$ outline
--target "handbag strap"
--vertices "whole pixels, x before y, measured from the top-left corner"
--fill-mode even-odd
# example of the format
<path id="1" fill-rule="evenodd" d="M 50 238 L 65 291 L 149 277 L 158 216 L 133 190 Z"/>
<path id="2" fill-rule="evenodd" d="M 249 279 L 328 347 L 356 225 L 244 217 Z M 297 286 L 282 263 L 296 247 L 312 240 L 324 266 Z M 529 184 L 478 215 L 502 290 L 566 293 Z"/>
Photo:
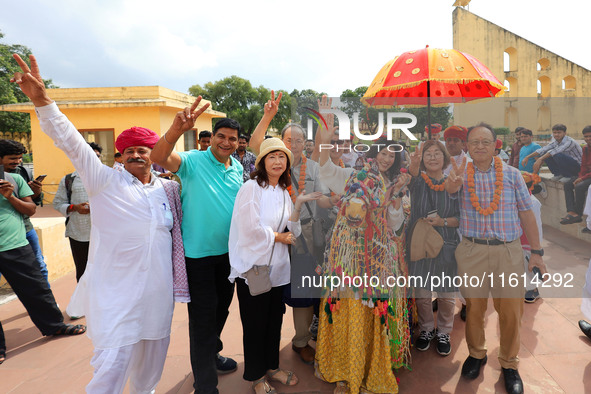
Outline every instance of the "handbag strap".
<path id="1" fill-rule="evenodd" d="M 285 215 L 285 200 L 286 202 L 285 195 L 285 190 L 283 190 L 283 203 L 282 214 L 277 231 L 278 233 L 281 228 L 281 224 Z M 273 245 L 271 254 L 267 266 L 270 266 L 276 242 L 274 242 Z"/>

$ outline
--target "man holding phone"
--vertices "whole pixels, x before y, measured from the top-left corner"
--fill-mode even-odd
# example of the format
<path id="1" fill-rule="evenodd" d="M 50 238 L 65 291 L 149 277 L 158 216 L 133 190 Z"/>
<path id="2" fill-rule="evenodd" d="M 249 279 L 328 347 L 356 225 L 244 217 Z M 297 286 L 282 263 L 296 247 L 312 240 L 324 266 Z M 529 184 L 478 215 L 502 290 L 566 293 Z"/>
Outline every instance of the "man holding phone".
<path id="1" fill-rule="evenodd" d="M 42 186 L 42 182 L 46 175 L 42 175 L 34 180 L 32 171 L 22 165 L 22 157 L 27 151 L 23 144 L 17 141 L 5 139 L 0 139 L 0 162 L 4 167 L 4 171 L 10 173 L 17 174 L 21 176 L 33 192 L 32 201 L 38 206 L 42 206 L 43 199 Z M 48 272 L 40 246 L 38 237 L 28 216 L 23 215 L 25 225 L 26 237 L 32 248 L 41 269 L 42 274 L 48 283 Z"/>

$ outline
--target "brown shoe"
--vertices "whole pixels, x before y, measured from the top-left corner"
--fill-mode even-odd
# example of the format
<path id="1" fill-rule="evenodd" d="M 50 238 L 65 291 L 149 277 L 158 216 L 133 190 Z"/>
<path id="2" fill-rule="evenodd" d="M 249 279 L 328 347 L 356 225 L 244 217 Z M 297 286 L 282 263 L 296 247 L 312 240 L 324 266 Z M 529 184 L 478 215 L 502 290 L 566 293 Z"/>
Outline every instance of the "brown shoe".
<path id="1" fill-rule="evenodd" d="M 315 355 L 315 349 L 311 347 L 308 343 L 305 347 L 296 347 L 296 346 L 292 344 L 292 348 L 300 357 L 304 363 L 311 365 L 314 363 Z"/>

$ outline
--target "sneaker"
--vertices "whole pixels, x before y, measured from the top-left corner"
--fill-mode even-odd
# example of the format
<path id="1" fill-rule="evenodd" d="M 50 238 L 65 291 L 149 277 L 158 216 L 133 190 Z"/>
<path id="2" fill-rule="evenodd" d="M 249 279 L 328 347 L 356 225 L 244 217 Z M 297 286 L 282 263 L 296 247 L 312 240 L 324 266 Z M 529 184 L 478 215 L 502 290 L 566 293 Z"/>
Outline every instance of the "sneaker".
<path id="1" fill-rule="evenodd" d="M 436 336 L 437 338 L 437 348 L 436 346 L 437 351 L 440 355 L 445 356 L 449 355 L 451 351 L 450 337 L 449 334 L 444 333 L 440 333 L 438 332 Z"/>
<path id="2" fill-rule="evenodd" d="M 524 301 L 527 303 L 533 303 L 540 297 L 538 289 L 536 288 L 537 289 L 525 291 L 527 292 L 525 294 Z"/>
<path id="3" fill-rule="evenodd" d="M 584 229 L 583 227 L 582 233 L 591 234 L 591 229 L 590 229 L 586 227 Z"/>
<path id="4" fill-rule="evenodd" d="M 224 357 L 217 353 L 216 356 L 216 363 L 217 373 L 220 374 L 225 374 L 233 372 L 237 370 L 237 365 L 236 361 L 230 358 Z"/>
<path id="5" fill-rule="evenodd" d="M 431 340 L 435 337 L 435 331 L 433 328 L 433 330 L 429 332 L 425 331 L 421 331 L 419 336 L 415 342 L 415 346 L 418 350 L 423 351 L 425 351 L 429 349 Z"/>
<path id="6" fill-rule="evenodd" d="M 560 181 L 561 178 L 562 180 L 562 176 L 560 175 L 555 175 L 557 176 L 552 176 L 554 177 L 550 178 L 550 180 L 555 181 Z"/>
<path id="7" fill-rule="evenodd" d="M 319 323 L 318 317 L 314 313 L 312 322 L 309 328 L 309 331 L 312 336 L 312 338 L 315 342 L 317 340 L 318 330 L 318 321 Z"/>
<path id="8" fill-rule="evenodd" d="M 548 197 L 548 193 L 544 182 L 540 182 L 537 186 L 541 187 L 540 188 L 540 190 L 537 194 L 542 198 L 545 199 Z"/>

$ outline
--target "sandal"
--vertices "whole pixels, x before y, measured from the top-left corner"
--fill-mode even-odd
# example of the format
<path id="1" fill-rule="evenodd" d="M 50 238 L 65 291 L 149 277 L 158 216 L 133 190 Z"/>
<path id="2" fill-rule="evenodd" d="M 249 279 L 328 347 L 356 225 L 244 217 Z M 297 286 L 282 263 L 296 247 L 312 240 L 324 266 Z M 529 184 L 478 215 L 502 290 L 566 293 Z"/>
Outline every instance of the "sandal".
<path id="1" fill-rule="evenodd" d="M 64 324 L 60 329 L 51 335 L 57 336 L 62 335 L 78 335 L 82 334 L 87 331 L 86 330 L 86 326 L 84 325 L 78 325 Z"/>
<path id="2" fill-rule="evenodd" d="M 264 393 L 267 394 L 277 394 L 277 391 L 271 386 L 269 384 L 266 379 L 266 376 L 263 376 L 263 377 L 259 379 L 252 382 L 252 388 L 255 393 L 256 394 L 256 386 L 260 384 L 261 383 L 263 383 Z"/>
<path id="3" fill-rule="evenodd" d="M 564 225 L 578 223 L 582 221 L 582 216 L 580 215 L 574 216 L 570 214 L 568 214 L 563 218 L 561 219 L 560 224 Z"/>
<path id="4" fill-rule="evenodd" d="M 267 376 L 269 380 L 277 381 L 278 382 L 287 386 L 295 386 L 299 381 L 298 379 L 292 371 L 287 371 L 279 368 L 276 370 L 271 370 L 267 372 Z M 283 381 L 277 377 L 276 376 L 279 372 L 283 372 L 287 377 L 285 381 Z"/>
<path id="5" fill-rule="evenodd" d="M 0 364 L 2 364 L 6 359 L 6 351 L 4 350 L 0 350 Z"/>
<path id="6" fill-rule="evenodd" d="M 336 386 L 333 392 L 333 394 L 347 394 L 349 393 L 349 389 L 347 383 L 344 381 L 338 381 L 337 383 L 336 381 Z"/>

